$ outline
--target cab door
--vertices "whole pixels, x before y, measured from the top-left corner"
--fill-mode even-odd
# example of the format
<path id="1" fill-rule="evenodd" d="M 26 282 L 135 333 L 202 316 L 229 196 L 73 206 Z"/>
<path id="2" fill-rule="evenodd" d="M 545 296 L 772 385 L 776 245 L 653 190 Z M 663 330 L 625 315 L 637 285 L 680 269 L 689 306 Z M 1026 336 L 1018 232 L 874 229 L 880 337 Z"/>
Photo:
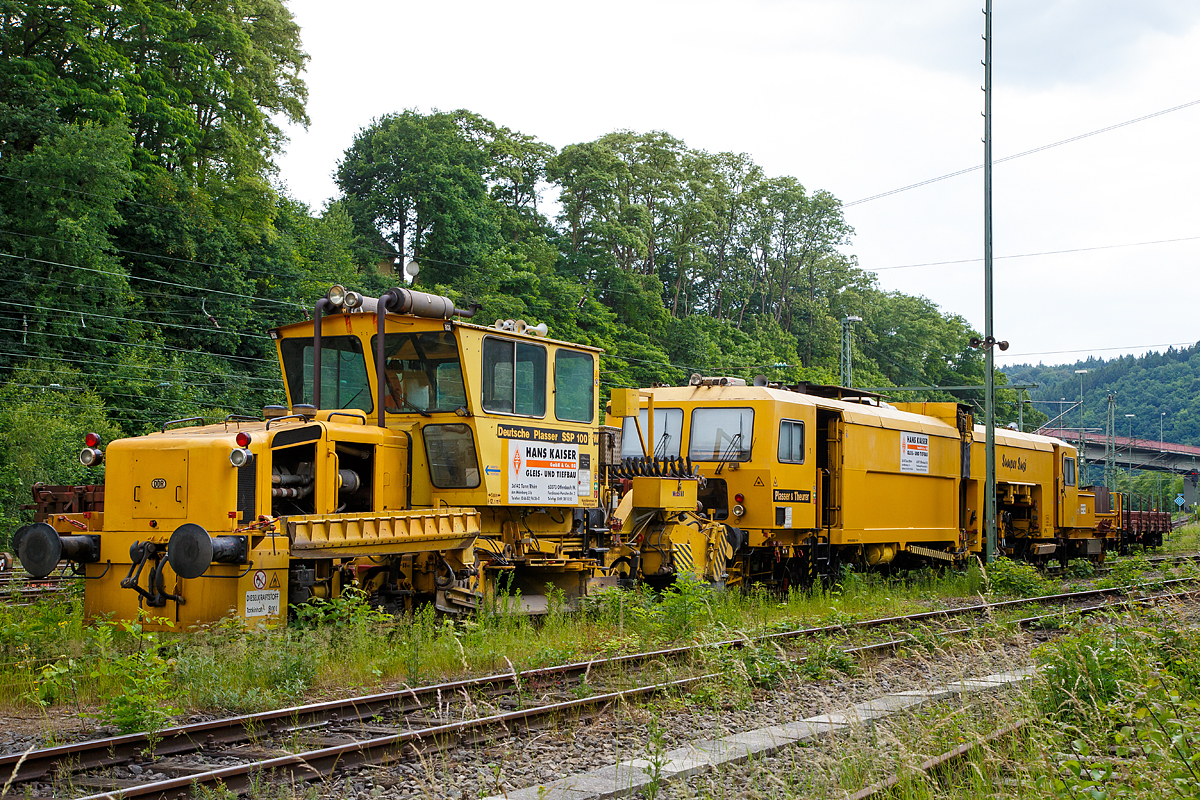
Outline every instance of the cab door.
<path id="1" fill-rule="evenodd" d="M 819 526 L 819 493 L 816 456 L 822 435 L 816 428 L 816 408 L 811 406 L 800 406 L 787 409 L 777 423 L 777 444 L 774 464 L 769 478 L 774 515 L 774 528 L 779 529 L 794 529 L 811 530 Z"/>
<path id="2" fill-rule="evenodd" d="M 1058 511 L 1057 520 L 1060 528 L 1078 528 L 1080 509 L 1076 453 L 1073 448 L 1055 447 L 1055 476 Z"/>

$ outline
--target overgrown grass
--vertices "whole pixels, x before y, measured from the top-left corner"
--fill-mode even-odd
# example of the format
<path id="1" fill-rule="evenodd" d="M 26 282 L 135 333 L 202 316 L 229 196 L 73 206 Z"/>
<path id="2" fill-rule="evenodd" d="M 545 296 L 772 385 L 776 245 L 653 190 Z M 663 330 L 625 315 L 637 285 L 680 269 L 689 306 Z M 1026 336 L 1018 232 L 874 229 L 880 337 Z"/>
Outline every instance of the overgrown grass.
<path id="1" fill-rule="evenodd" d="M 22 607 L 0 605 L 0 702 L 14 708 L 66 706 L 125 728 L 161 726 L 164 715 L 178 710 L 243 712 L 287 705 L 316 697 L 389 686 L 416 685 L 463 675 L 506 671 L 595 658 L 675 644 L 730 639 L 818 624 L 831 624 L 945 606 L 948 599 L 976 596 L 986 588 L 978 565 L 964 572 L 930 570 L 892 577 L 847 571 L 836 588 L 778 595 L 762 591 L 714 591 L 694 581 L 681 581 L 659 595 L 645 588 L 628 591 L 605 591 L 587 598 L 573 611 L 556 601 L 547 617 L 533 618 L 507 612 L 501 602 L 467 619 L 447 619 L 428 607 L 402 619 L 373 611 L 361 596 L 308 607 L 288 627 L 250 633 L 233 619 L 198 630 L 151 634 L 135 624 L 83 621 L 80 598 L 57 598 Z M 741 665 L 756 685 L 769 685 L 790 671 L 775 653 L 763 651 Z M 832 650 L 816 661 L 824 672 L 845 668 Z M 113 707 L 111 697 L 141 697 L 136 707 Z"/>
<path id="2" fill-rule="evenodd" d="M 1164 537 L 1162 552 L 1167 553 L 1181 553 L 1185 552 L 1192 553 L 1200 551 L 1200 524 L 1192 523 L 1171 532 L 1168 536 Z"/>
<path id="3" fill-rule="evenodd" d="M 1200 632 L 1186 607 L 1173 606 L 1077 620 L 1067 634 L 1034 651 L 1042 669 L 1028 700 L 1010 699 L 999 716 L 995 712 L 941 715 L 911 729 L 911 736 L 885 736 L 898 757 L 901 785 L 880 796 L 911 800 L 932 798 L 1025 798 L 1113 800 L 1120 798 L 1200 797 L 1200 645 Z M 1014 736 L 978 748 L 969 758 L 933 776 L 912 768 L 920 760 L 986 734 L 1029 713 L 1036 721 Z M 858 751 L 847 741 L 839 758 L 853 767 Z M 860 768 L 862 780 L 872 777 L 871 771 Z M 854 779 L 840 784 L 853 792 Z"/>

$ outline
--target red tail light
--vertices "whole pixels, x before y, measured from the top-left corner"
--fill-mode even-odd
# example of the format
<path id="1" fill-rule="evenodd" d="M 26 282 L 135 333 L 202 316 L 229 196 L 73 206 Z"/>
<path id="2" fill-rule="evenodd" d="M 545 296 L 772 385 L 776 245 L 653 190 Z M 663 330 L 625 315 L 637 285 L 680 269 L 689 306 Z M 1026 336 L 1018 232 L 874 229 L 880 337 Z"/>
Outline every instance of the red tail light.
<path id="1" fill-rule="evenodd" d="M 743 504 L 745 499 L 743 494 L 739 493 L 734 496 L 735 503 Z"/>
<path id="2" fill-rule="evenodd" d="M 247 448 L 251 441 L 251 435 L 243 431 L 236 434 L 236 441 L 239 447 Z"/>
<path id="3" fill-rule="evenodd" d="M 90 432 L 85 435 L 84 440 L 85 446 L 89 448 L 97 448 L 101 441 L 101 437 L 97 434 L 93 432 Z"/>

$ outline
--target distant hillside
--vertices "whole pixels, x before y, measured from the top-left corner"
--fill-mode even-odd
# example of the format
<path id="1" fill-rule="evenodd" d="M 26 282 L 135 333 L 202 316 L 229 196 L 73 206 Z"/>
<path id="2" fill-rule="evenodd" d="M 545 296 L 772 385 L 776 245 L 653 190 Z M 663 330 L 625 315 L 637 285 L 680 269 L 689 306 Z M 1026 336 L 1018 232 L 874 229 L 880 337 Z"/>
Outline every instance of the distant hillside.
<path id="1" fill-rule="evenodd" d="M 1083 418 L 1085 427 L 1104 431 L 1108 393 L 1116 395 L 1117 434 L 1124 436 L 1129 434 L 1131 422 L 1133 436 L 1158 440 L 1160 418 L 1165 441 L 1200 446 L 1200 343 L 1193 347 L 1136 357 L 1128 356 L 1106 361 L 1092 358 L 1075 364 L 1050 366 L 1014 365 L 1005 370 L 1010 383 L 1037 383 L 1040 387 L 1029 392 L 1035 401 L 1059 401 L 1064 398 L 1070 403 L 1077 402 L 1080 394 L 1080 377 L 1074 370 L 1087 369 L 1088 373 L 1082 376 L 1084 401 Z M 1036 407 L 1053 417 L 1060 413 L 1059 403 L 1036 402 Z M 1063 427 L 1079 427 L 1079 410 L 1074 408 L 1063 422 Z M 1131 420 L 1125 414 L 1135 414 Z"/>

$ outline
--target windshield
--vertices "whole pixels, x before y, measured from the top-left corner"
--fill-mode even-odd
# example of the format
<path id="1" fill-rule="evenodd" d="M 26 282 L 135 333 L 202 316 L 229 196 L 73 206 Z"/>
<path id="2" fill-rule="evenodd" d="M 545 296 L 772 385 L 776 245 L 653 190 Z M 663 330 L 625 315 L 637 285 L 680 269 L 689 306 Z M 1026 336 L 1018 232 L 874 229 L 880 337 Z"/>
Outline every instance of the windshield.
<path id="1" fill-rule="evenodd" d="M 656 408 L 654 414 L 654 456 L 659 458 L 666 457 L 678 457 L 681 452 L 681 438 L 683 423 L 683 410 L 675 408 Z M 643 456 L 642 437 L 649 435 L 648 426 L 648 411 L 644 407 L 639 413 L 641 431 L 640 435 L 633 417 L 627 417 L 623 420 L 621 458 Z"/>
<path id="2" fill-rule="evenodd" d="M 428 413 L 451 412 L 467 405 L 466 395 L 462 375 L 457 341 L 452 333 L 443 331 L 420 333 L 391 333 L 385 335 L 385 379 L 384 410 L 390 413 Z M 376 346 L 377 336 L 372 338 L 372 353 Z"/>
<path id="3" fill-rule="evenodd" d="M 369 413 L 373 410 L 373 400 L 360 338 L 354 336 L 330 336 L 322 338 L 321 409 L 357 409 Z M 295 338 L 282 340 L 281 345 L 283 368 L 293 404 L 313 404 L 313 348 L 311 339 Z"/>
<path id="4" fill-rule="evenodd" d="M 697 408 L 692 414 L 689 454 L 692 459 L 698 461 L 745 461 L 750 459 L 753 434 L 753 410 L 749 408 Z"/>

